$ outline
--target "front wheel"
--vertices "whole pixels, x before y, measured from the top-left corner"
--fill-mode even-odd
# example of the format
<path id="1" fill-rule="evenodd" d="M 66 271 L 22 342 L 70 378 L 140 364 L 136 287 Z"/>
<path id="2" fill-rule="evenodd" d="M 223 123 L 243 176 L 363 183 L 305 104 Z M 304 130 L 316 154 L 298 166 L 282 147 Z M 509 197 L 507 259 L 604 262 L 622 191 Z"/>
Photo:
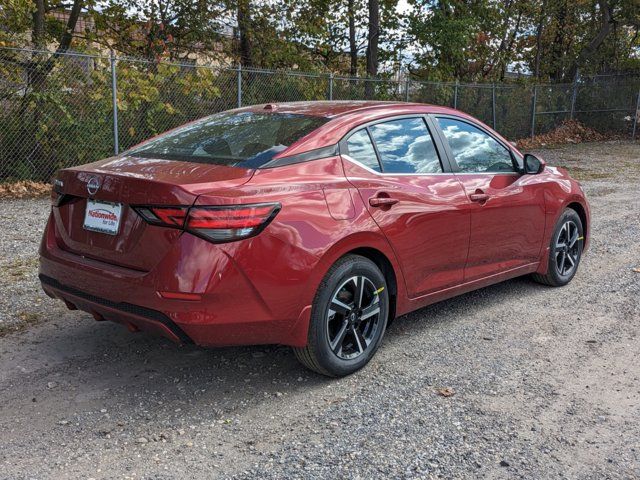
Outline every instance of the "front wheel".
<path id="1" fill-rule="evenodd" d="M 293 349 L 299 361 L 308 368 L 324 375 L 336 377 L 351 374 L 366 365 L 376 352 L 386 329 L 389 309 L 389 294 L 384 276 L 376 264 L 364 257 L 356 255 L 349 255 L 342 258 L 331 267 L 318 288 L 312 307 L 307 346 Z"/>
<path id="2" fill-rule="evenodd" d="M 576 274 L 581 259 L 584 242 L 584 232 L 582 222 L 576 211 L 570 208 L 566 208 L 558 220 L 551 241 L 547 270 L 546 275 L 534 274 L 533 279 L 540 283 L 556 287 L 568 284 Z"/>

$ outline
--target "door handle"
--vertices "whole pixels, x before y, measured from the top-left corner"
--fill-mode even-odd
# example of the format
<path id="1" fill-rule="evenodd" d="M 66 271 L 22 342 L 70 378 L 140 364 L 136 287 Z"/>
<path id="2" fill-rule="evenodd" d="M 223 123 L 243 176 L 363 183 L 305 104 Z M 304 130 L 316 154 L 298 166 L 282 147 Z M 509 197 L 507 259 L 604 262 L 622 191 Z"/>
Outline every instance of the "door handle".
<path id="1" fill-rule="evenodd" d="M 399 200 L 393 198 L 385 197 L 370 197 L 369 202 L 370 206 L 375 207 L 380 207 L 391 206 L 399 202 Z"/>
<path id="2" fill-rule="evenodd" d="M 471 201 L 482 203 L 486 202 L 490 197 L 487 194 L 483 193 L 474 193 L 469 196 Z"/>

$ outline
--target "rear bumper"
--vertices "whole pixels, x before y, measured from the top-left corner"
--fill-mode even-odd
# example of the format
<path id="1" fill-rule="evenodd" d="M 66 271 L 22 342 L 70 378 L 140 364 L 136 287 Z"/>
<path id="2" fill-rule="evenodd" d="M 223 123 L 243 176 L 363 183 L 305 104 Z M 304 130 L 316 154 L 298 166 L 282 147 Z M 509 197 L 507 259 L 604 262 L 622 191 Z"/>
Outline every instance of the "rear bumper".
<path id="1" fill-rule="evenodd" d="M 176 342 L 210 346 L 273 344 L 300 346 L 306 345 L 309 314 L 308 301 L 291 301 L 293 289 L 274 284 L 277 279 L 267 268 L 248 273 L 237 257 L 243 258 L 237 244 L 230 244 L 229 251 L 188 234 L 182 235 L 169 252 L 148 272 L 137 271 L 87 258 L 61 249 L 56 240 L 54 223 L 50 218 L 40 248 L 40 278 L 43 290 L 50 296 L 63 300 L 69 308 L 90 312 L 97 320 L 109 320 L 123 324 L 133 331 L 142 330 L 162 335 Z M 199 295 L 200 300 L 186 300 L 163 298 L 158 292 L 182 292 Z M 267 284 L 261 288 L 259 282 Z"/>
<path id="2" fill-rule="evenodd" d="M 54 279 L 45 275 L 40 274 L 39 276 L 43 289 L 49 296 L 63 300 L 70 309 L 77 309 L 91 313 L 97 321 L 109 320 L 122 324 L 128 327 L 130 331 L 146 331 L 161 335 L 168 338 L 177 343 L 189 344 L 193 343 L 190 337 L 174 322 L 170 318 L 159 311 L 123 302 L 118 303 L 89 294 L 72 287 L 66 286 Z"/>

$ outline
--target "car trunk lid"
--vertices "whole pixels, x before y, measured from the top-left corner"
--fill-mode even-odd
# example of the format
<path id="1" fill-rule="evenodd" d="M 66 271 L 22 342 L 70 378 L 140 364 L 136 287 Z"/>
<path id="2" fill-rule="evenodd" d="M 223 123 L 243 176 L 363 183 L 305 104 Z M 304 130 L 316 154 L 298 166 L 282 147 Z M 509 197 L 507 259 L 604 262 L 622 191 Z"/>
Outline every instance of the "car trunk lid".
<path id="1" fill-rule="evenodd" d="M 150 225 L 141 218 L 132 207 L 141 205 L 172 206 L 190 206 L 200 194 L 213 190 L 233 188 L 248 182 L 253 173 L 253 169 L 178 161 L 124 156 L 112 158 L 91 164 L 60 171 L 56 181 L 58 191 L 63 193 L 59 206 L 53 209 L 58 244 L 62 249 L 78 255 L 122 267 L 148 272 L 168 251 L 181 234 L 180 230 Z M 85 217 L 89 201 L 111 204 L 121 204 L 117 229 L 113 234 L 85 229 Z"/>

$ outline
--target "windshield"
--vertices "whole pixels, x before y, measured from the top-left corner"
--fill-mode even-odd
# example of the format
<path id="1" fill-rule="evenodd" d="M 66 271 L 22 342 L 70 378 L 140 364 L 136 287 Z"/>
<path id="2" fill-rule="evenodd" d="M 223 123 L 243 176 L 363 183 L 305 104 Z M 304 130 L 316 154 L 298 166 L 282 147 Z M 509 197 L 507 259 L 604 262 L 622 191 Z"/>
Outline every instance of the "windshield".
<path id="1" fill-rule="evenodd" d="M 253 168 L 260 167 L 269 161 L 278 153 L 284 150 L 296 141 L 327 122 L 326 118 L 284 113 L 261 113 L 249 112 L 231 113 L 227 112 L 214 115 L 162 135 L 126 152 L 125 155 L 181 161 Z"/>

